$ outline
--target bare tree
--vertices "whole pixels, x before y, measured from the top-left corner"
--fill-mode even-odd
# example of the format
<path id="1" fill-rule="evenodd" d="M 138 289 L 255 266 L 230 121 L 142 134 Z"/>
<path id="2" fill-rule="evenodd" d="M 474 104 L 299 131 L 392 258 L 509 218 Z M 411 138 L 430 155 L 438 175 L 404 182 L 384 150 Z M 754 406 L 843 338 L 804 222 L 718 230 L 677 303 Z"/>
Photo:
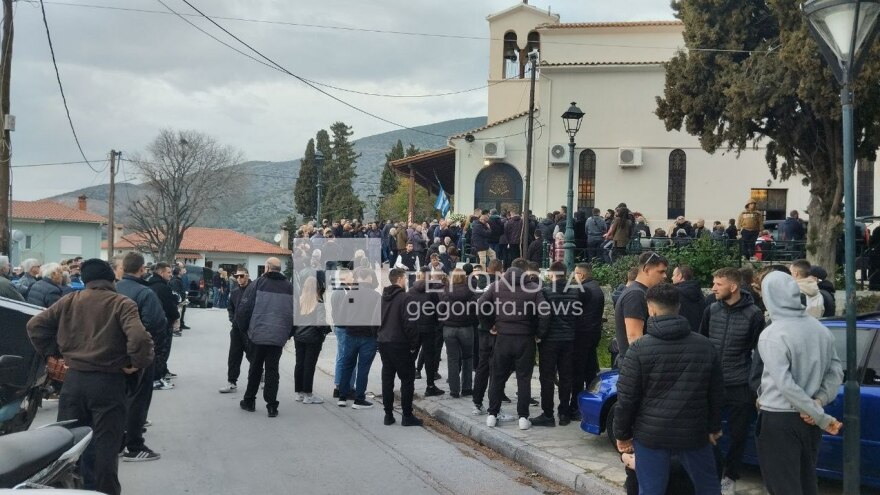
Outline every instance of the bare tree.
<path id="1" fill-rule="evenodd" d="M 135 243 L 140 250 L 151 253 L 157 261 L 172 262 L 181 244 L 185 231 L 196 224 L 205 213 L 221 207 L 223 198 L 239 179 L 232 166 L 244 161 L 242 153 L 229 146 L 221 146 L 212 138 L 200 132 L 191 130 L 179 131 L 164 128 L 147 148 L 145 158 L 136 156 L 133 162 L 148 191 L 142 198 L 129 205 L 130 227 L 135 230 Z"/>

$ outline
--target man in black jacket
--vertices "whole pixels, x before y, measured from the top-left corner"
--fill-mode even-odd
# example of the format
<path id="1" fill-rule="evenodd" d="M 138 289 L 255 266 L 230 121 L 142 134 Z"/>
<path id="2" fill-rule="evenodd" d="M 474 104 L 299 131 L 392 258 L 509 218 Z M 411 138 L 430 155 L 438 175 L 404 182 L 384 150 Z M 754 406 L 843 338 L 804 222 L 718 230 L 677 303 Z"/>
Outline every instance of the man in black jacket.
<path id="1" fill-rule="evenodd" d="M 482 214 L 477 221 L 471 224 L 471 234 L 470 238 L 472 251 L 477 257 L 477 263 L 486 264 L 490 261 L 495 259 L 497 253 L 490 247 L 490 238 L 492 235 L 492 231 L 488 223 L 488 217 Z"/>
<path id="2" fill-rule="evenodd" d="M 763 314 L 753 301 L 751 294 L 739 288 L 742 284 L 741 272 L 734 268 L 722 268 L 713 273 L 713 290 L 717 300 L 706 309 L 700 328 L 700 333 L 708 338 L 718 353 L 722 368 L 724 385 L 724 408 L 728 421 L 730 445 L 724 464 L 722 486 L 724 493 L 735 493 L 735 482 L 739 477 L 749 426 L 755 414 L 755 396 L 749 385 L 753 352 L 756 348 L 759 336 L 765 325 Z"/>
<path id="3" fill-rule="evenodd" d="M 240 375 L 242 359 L 246 357 L 250 363 L 249 349 L 250 345 L 247 334 L 238 327 L 235 321 L 235 313 L 240 304 L 243 295 L 250 283 L 249 272 L 246 267 L 239 265 L 236 270 L 234 277 L 237 284 L 231 291 L 227 307 L 228 317 L 231 324 L 230 339 L 230 346 L 228 356 L 227 384 L 218 391 L 222 393 L 231 393 L 237 389 L 237 381 Z"/>
<path id="4" fill-rule="evenodd" d="M 698 281 L 693 279 L 693 270 L 688 265 L 680 265 L 673 270 L 672 281 L 680 296 L 680 307 L 679 314 L 687 319 L 691 327 L 691 330 L 697 332 L 699 331 L 706 305 L 706 300 Z"/>
<path id="5" fill-rule="evenodd" d="M 422 426 L 422 421 L 413 415 L 412 405 L 414 393 L 415 367 L 414 358 L 418 349 L 419 332 L 415 325 L 419 315 L 411 312 L 412 307 L 407 303 L 410 299 L 404 288 L 406 275 L 403 270 L 395 268 L 389 274 L 390 285 L 384 289 L 381 301 L 381 322 L 377 338 L 382 367 L 381 375 L 382 379 L 383 405 L 385 410 L 384 425 L 393 425 L 394 384 L 395 376 L 401 380 L 401 406 L 403 415 L 400 423 L 404 426 Z M 414 309 L 418 312 L 418 303 Z"/>
<path id="6" fill-rule="evenodd" d="M 515 369 L 517 384 L 517 410 L 519 417 L 519 428 L 524 431 L 532 427 L 529 418 L 529 404 L 531 397 L 531 380 L 534 367 L 536 346 L 535 336 L 545 332 L 549 316 L 540 286 L 526 280 L 528 261 L 518 257 L 499 281 L 489 287 L 479 300 L 481 323 L 497 336 L 492 355 L 487 426 L 494 427 L 497 423 L 506 381 Z"/>
<path id="7" fill-rule="evenodd" d="M 429 290 L 428 284 L 431 284 L 431 275 L 429 267 L 423 267 L 417 279 L 407 293 L 409 308 L 415 312 L 408 323 L 415 328 L 418 335 L 418 343 L 424 363 L 426 383 L 425 397 L 444 395 L 445 391 L 436 387 L 435 381 L 439 365 L 437 349 L 438 343 L 442 346 L 442 339 L 438 339 L 438 335 L 442 338 L 441 328 L 438 321 L 436 309 L 439 302 L 439 291 L 433 288 Z M 385 292 L 387 293 L 389 288 L 394 287 L 395 281 Z"/>
<path id="8" fill-rule="evenodd" d="M 693 481 L 696 493 L 719 493 L 720 489 L 712 447 L 721 434 L 721 409 L 723 382 L 719 358 L 711 343 L 703 336 L 691 331 L 685 317 L 678 316 L 679 294 L 672 285 L 664 283 L 650 288 L 647 293 L 648 315 L 647 334 L 632 343 L 623 361 L 617 385 L 618 395 L 613 426 L 618 450 L 624 453 L 635 453 L 637 476 L 642 494 L 666 494 L 671 456 L 676 454 Z"/>
<path id="9" fill-rule="evenodd" d="M 520 246 L 522 238 L 522 226 L 523 219 L 517 212 L 512 211 L 507 221 L 504 225 L 504 236 L 507 242 L 504 256 L 505 266 L 512 266 L 512 261 L 521 256 L 521 250 Z"/>
<path id="10" fill-rule="evenodd" d="M 554 415 L 554 383 L 558 376 L 559 405 L 558 409 L 560 426 L 570 424 L 569 411 L 572 377 L 572 361 L 576 326 L 579 320 L 578 315 L 582 314 L 584 310 L 578 297 L 582 289 L 581 284 L 568 285 L 565 264 L 561 262 L 555 262 L 550 266 L 551 284 L 543 289 L 543 296 L 550 305 L 551 310 L 546 333 L 538 336 L 540 340 L 538 347 L 540 355 L 539 368 L 541 391 L 541 407 L 544 413 L 530 420 L 533 426 L 556 426 Z"/>
<path id="11" fill-rule="evenodd" d="M 177 306 L 178 302 L 168 283 L 172 275 L 172 268 L 166 263 L 160 262 L 153 265 L 153 274 L 147 281 L 150 287 L 157 295 L 166 317 L 166 338 L 162 347 L 156 351 L 156 364 L 154 386 L 154 390 L 170 390 L 174 385 L 168 380 L 176 375 L 170 373 L 167 364 L 170 355 L 172 339 L 172 327 L 179 318 L 179 314 Z"/>
<path id="12" fill-rule="evenodd" d="M 119 278 L 116 284 L 117 293 L 127 297 L 137 303 L 140 320 L 152 338 L 156 356 L 164 346 L 167 335 L 167 321 L 159 298 L 143 279 L 145 259 L 140 253 L 130 252 L 121 258 L 114 258 L 113 268 Z M 128 375 L 128 406 L 126 423 L 125 450 L 122 461 L 131 462 L 156 460 L 160 458 L 159 454 L 146 447 L 142 429 L 147 419 L 152 397 L 153 385 L 156 378 L 155 365 L 151 364 L 136 374 Z"/>
<path id="13" fill-rule="evenodd" d="M 599 284 L 592 276 L 592 266 L 588 263 L 580 263 L 575 266 L 574 275 L 575 282 L 581 286 L 581 290 L 577 294 L 580 306 L 582 310 L 577 317 L 573 345 L 572 370 L 572 385 L 568 416 L 565 420 L 580 421 L 580 416 L 578 401 L 578 396 L 593 380 L 599 372 L 599 367 L 597 351 L 602 335 L 602 325 L 605 306 L 605 296 Z M 560 415 L 560 425 L 564 420 Z"/>

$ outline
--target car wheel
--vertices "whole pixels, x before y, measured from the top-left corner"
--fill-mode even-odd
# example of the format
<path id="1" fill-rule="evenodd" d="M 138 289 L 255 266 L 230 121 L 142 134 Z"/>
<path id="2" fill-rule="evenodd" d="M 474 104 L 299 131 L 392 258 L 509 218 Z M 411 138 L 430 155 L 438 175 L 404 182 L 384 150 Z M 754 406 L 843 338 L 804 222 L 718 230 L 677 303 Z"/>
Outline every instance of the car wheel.
<path id="1" fill-rule="evenodd" d="M 615 413 L 616 405 L 616 401 L 610 404 L 607 414 L 606 413 L 605 425 L 604 425 L 607 437 L 612 446 L 616 449 L 617 447 L 616 438 L 614 434 L 614 430 L 613 425 Z"/>

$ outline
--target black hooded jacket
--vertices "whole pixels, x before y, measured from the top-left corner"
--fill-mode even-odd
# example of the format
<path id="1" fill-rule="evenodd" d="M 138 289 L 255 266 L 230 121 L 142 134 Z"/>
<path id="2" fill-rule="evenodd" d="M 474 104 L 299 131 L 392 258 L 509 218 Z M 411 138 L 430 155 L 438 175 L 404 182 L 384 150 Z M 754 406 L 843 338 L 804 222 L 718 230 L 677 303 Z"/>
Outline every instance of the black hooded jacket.
<path id="1" fill-rule="evenodd" d="M 168 282 L 160 276 L 153 274 L 147 281 L 150 287 L 157 295 L 162 306 L 168 325 L 172 325 L 180 316 L 177 306 L 178 302 Z"/>
<path id="2" fill-rule="evenodd" d="M 480 324 L 490 329 L 494 326 L 498 335 L 507 335 L 530 336 L 545 334 L 550 312 L 542 313 L 538 311 L 545 301 L 540 285 L 527 281 L 523 271 L 517 268 L 509 268 L 499 280 L 487 288 L 486 292 L 479 298 L 480 308 Z"/>
<path id="3" fill-rule="evenodd" d="M 479 323 L 477 316 L 478 312 L 476 306 L 478 295 L 471 290 L 468 282 L 454 284 L 439 296 L 441 303 L 447 306 L 444 308 L 445 316 L 441 322 L 442 326 L 455 327 L 476 327 Z"/>
<path id="4" fill-rule="evenodd" d="M 566 279 L 558 279 L 543 289 L 543 296 L 550 305 L 551 311 L 547 327 L 547 333 L 539 336 L 543 341 L 551 342 L 572 342 L 575 338 L 575 329 L 585 308 L 581 307 L 579 295 L 581 291 L 579 286 L 567 287 Z"/>
<path id="5" fill-rule="evenodd" d="M 437 314 L 437 306 L 440 300 L 439 290 L 443 287 L 436 287 L 432 285 L 432 291 L 427 291 L 428 287 L 425 280 L 417 280 L 406 294 L 407 298 L 407 319 L 409 325 L 415 327 L 418 333 L 433 333 L 439 330 L 439 324 Z M 383 292 L 383 308 L 385 297 Z M 396 286 L 389 286 L 386 291 L 390 288 Z"/>
<path id="6" fill-rule="evenodd" d="M 407 344 L 412 348 L 418 347 L 419 333 L 407 309 L 407 303 L 411 300 L 405 290 L 397 285 L 390 285 L 384 289 L 381 298 L 381 325 L 379 326 L 377 340 L 379 344 L 386 343 Z"/>
<path id="7" fill-rule="evenodd" d="M 717 353 L 707 338 L 691 331 L 685 318 L 677 315 L 650 317 L 647 323 L 647 334 L 634 342 L 630 347 L 623 362 L 617 384 L 618 396 L 613 427 L 616 438 L 623 440 L 636 439 L 651 449 L 690 450 L 704 447 L 708 442 L 708 434 L 721 431 L 721 409 L 724 391 L 721 367 Z"/>
<path id="8" fill-rule="evenodd" d="M 721 301 L 716 301 L 706 309 L 700 327 L 700 333 L 708 338 L 718 353 L 722 368 L 725 387 L 748 385 L 752 362 L 752 351 L 756 348 L 759 336 L 766 325 L 762 311 L 754 304 L 754 300 L 750 293 L 740 290 L 741 298 L 735 305 L 729 306 Z"/>
<path id="9" fill-rule="evenodd" d="M 680 306 L 679 315 L 684 317 L 688 320 L 691 330 L 698 333 L 706 307 L 706 301 L 698 282 L 695 280 L 686 280 L 674 285 L 679 293 L 680 299 Z"/>

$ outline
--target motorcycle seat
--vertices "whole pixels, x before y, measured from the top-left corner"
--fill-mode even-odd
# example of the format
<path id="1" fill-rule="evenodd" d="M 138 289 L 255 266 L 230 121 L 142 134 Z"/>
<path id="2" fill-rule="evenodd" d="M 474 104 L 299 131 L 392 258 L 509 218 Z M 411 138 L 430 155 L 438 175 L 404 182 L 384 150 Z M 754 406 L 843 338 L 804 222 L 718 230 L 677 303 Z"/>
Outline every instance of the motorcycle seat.
<path id="1" fill-rule="evenodd" d="M 59 426 L 48 427 L 0 436 L 0 488 L 10 488 L 25 481 L 50 464 L 74 445 L 75 436 L 69 429 Z"/>

